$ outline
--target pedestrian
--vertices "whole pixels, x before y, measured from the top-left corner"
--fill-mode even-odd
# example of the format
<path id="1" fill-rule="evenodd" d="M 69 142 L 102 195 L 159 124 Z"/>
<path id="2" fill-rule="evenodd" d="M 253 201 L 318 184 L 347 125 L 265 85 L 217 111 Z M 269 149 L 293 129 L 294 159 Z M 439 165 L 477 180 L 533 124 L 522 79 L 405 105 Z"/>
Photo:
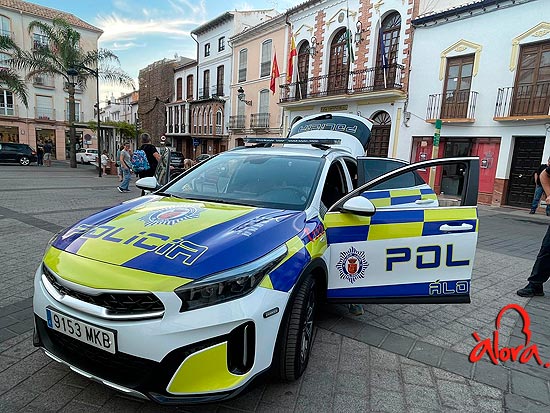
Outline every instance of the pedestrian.
<path id="1" fill-rule="evenodd" d="M 109 161 L 109 158 L 106 150 L 103 150 L 103 152 L 101 156 L 101 160 L 102 176 L 106 174 L 106 168 Z"/>
<path id="2" fill-rule="evenodd" d="M 141 133 L 141 140 L 142 144 L 139 149 L 144 151 L 146 155 L 149 165 L 149 169 L 142 171 L 138 173 L 139 178 L 150 177 L 154 176 L 158 163 L 161 157 L 157 150 L 155 146 L 151 144 L 151 139 L 149 133 Z"/>
<path id="3" fill-rule="evenodd" d="M 550 225 L 549 225 L 545 236 L 530 275 L 527 286 L 517 291 L 518 295 L 523 297 L 544 296 L 543 285 L 550 277 Z M 539 175 L 541 184 L 546 195 L 546 203 L 550 204 L 550 161 L 549 164 Z"/>
<path id="4" fill-rule="evenodd" d="M 51 159 L 53 147 L 50 140 L 47 140 L 43 148 L 44 152 L 43 159 L 47 167 L 50 167 L 51 165 Z"/>
<path id="5" fill-rule="evenodd" d="M 117 173 L 119 180 L 119 182 L 122 182 L 123 178 L 122 169 L 121 170 L 120 154 L 123 149 L 124 149 L 124 145 L 120 145 L 120 146 L 116 153 L 116 157 Z"/>
<path id="6" fill-rule="evenodd" d="M 536 185 L 534 196 L 530 212 L 530 214 L 535 214 L 539 204 L 541 197 L 544 192 L 546 196 L 550 195 L 543 188 L 540 179 L 540 175 L 546 168 L 550 166 L 550 157 L 546 164 L 541 164 L 535 173 L 533 174 Z M 550 217 L 550 203 L 546 202 L 546 215 Z"/>
<path id="7" fill-rule="evenodd" d="M 44 150 L 41 142 L 40 141 L 37 145 L 37 166 L 43 166 Z"/>
<path id="8" fill-rule="evenodd" d="M 126 192 L 130 192 L 129 187 L 131 176 L 131 166 L 132 168 L 131 159 L 131 155 L 130 144 L 129 142 L 125 142 L 122 149 L 120 153 L 120 162 L 123 176 L 123 180 L 121 184 L 117 188 L 120 193 Z"/>

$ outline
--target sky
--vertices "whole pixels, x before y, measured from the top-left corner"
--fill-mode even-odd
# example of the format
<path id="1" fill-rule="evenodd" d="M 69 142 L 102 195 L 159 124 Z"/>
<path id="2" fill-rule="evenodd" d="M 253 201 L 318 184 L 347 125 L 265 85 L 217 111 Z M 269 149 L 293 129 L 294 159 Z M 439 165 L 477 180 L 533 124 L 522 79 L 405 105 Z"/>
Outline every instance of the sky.
<path id="1" fill-rule="evenodd" d="M 121 68 L 133 77 L 137 88 L 139 70 L 151 63 L 166 58 L 173 58 L 177 55 L 196 59 L 196 42 L 189 36 L 192 30 L 202 24 L 229 10 L 275 9 L 282 13 L 288 8 L 304 2 L 304 0 L 137 0 L 32 0 L 33 3 L 68 12 L 104 31 L 99 40 L 99 47 L 111 50 L 119 57 Z M 100 87 L 101 100 L 105 100 L 111 96 L 119 97 L 122 92 L 127 92 L 132 90 L 103 83 Z"/>

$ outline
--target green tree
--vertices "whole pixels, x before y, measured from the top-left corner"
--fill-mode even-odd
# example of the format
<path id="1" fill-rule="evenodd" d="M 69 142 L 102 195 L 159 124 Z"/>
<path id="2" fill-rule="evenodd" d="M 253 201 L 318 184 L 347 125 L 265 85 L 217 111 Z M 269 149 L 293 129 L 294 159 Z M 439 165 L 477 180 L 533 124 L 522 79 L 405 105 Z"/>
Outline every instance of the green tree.
<path id="1" fill-rule="evenodd" d="M 28 106 L 28 97 L 26 84 L 24 79 L 22 79 L 16 71 L 9 67 L 0 67 L 0 82 L 6 85 L 7 89 L 14 93 L 22 101 L 27 108 Z M 8 52 L 17 50 L 17 47 L 10 37 L 3 35 L 0 38 L 0 50 Z M 9 65 L 11 62 L 11 58 L 2 63 Z"/>
<path id="2" fill-rule="evenodd" d="M 74 29 L 68 22 L 60 18 L 55 18 L 51 25 L 40 21 L 32 21 L 28 27 L 29 35 L 38 30 L 48 38 L 48 44 L 41 47 L 36 47 L 31 51 L 22 50 L 5 36 L 0 36 L 0 50 L 12 50 L 12 58 L 8 61 L 14 69 L 27 71 L 26 80 L 31 79 L 37 75 L 46 75 L 63 78 L 67 83 L 67 90 L 69 98 L 70 148 L 70 166 L 76 169 L 76 141 L 74 125 L 75 119 L 75 85 L 85 88 L 88 80 L 92 77 L 95 85 L 96 76 L 105 81 L 130 87 L 134 87 L 132 78 L 120 68 L 112 65 L 114 63 L 119 64 L 118 57 L 111 51 L 104 49 L 100 49 L 88 51 L 83 50 L 80 44 L 80 33 Z"/>

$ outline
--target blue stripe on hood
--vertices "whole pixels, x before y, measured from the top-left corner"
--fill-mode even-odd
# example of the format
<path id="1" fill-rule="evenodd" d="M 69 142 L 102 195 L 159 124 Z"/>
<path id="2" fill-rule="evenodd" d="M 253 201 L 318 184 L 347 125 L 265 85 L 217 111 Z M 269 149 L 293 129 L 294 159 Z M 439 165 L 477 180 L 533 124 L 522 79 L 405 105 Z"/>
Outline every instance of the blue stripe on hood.
<path id="1" fill-rule="evenodd" d="M 301 212 L 266 209 L 257 209 L 240 217 L 208 228 L 186 236 L 184 240 L 208 248 L 192 265 L 184 265 L 181 258 L 177 259 L 170 259 L 153 251 L 146 252 L 126 262 L 123 266 L 161 274 L 179 276 L 192 279 L 196 279 L 242 265 L 255 260 L 269 252 L 303 231 L 305 220 L 305 213 Z"/>

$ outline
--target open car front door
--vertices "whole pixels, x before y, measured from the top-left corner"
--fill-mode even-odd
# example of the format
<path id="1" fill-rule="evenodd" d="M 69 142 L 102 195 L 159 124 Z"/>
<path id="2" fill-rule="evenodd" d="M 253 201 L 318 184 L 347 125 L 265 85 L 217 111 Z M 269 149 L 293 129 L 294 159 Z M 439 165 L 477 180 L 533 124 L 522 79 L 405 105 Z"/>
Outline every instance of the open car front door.
<path id="1" fill-rule="evenodd" d="M 470 285 L 478 232 L 477 202 L 479 175 L 479 159 L 473 157 L 437 159 L 404 166 L 372 180 L 356 189 L 330 207 L 324 219 L 327 234 L 329 260 L 328 299 L 332 302 L 367 303 L 470 303 Z M 377 209 L 369 199 L 369 191 L 412 171 L 427 170 L 431 172 L 430 187 L 438 195 L 443 165 L 458 165 L 463 172 L 461 197 L 447 198 L 440 194 L 436 203 L 418 204 L 414 207 L 399 204 Z"/>

